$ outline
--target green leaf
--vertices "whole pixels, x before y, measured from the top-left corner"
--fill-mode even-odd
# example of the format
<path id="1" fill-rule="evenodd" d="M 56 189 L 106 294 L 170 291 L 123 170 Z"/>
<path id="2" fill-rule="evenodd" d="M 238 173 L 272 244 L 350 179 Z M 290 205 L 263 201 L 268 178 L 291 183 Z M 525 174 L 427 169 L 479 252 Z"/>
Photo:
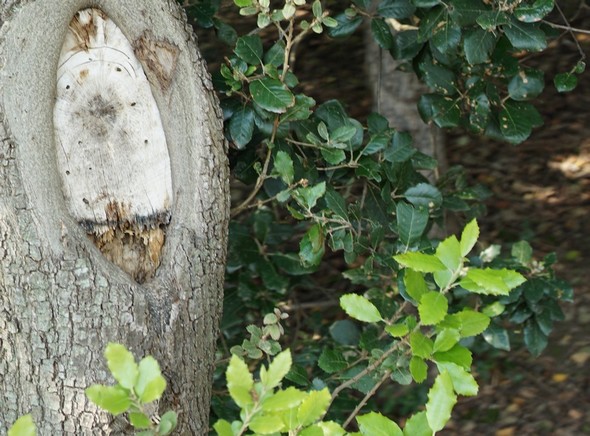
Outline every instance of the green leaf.
<path id="1" fill-rule="evenodd" d="M 274 161 L 274 170 L 288 186 L 293 183 L 294 171 L 293 162 L 291 158 L 286 152 L 282 151 L 278 151 Z"/>
<path id="2" fill-rule="evenodd" d="M 397 424 L 379 413 L 375 412 L 371 412 L 361 416 L 357 416 L 356 420 L 357 420 L 361 434 L 368 436 L 403 436 L 402 431 Z"/>
<path id="3" fill-rule="evenodd" d="M 435 187 L 427 183 L 420 183 L 406 190 L 403 194 L 410 203 L 417 207 L 424 207 L 430 209 L 435 207 L 439 207 L 442 203 L 442 196 L 439 190 Z"/>
<path id="4" fill-rule="evenodd" d="M 419 53 L 424 43 L 418 41 L 418 30 L 407 30 L 405 31 L 396 32 L 394 36 L 394 45 L 391 51 L 394 58 L 399 60 L 412 59 Z"/>
<path id="5" fill-rule="evenodd" d="M 282 113 L 286 112 L 287 108 L 291 106 L 295 103 L 294 97 L 290 90 L 281 82 L 278 80 L 267 78 L 262 78 L 264 79 L 255 80 L 250 83 L 250 92 L 255 102 L 264 109 L 276 113 Z"/>
<path id="6" fill-rule="evenodd" d="M 276 415 L 258 415 L 252 418 L 249 424 L 249 429 L 257 434 L 262 435 L 270 435 L 275 434 L 281 431 L 286 426 L 280 416 Z"/>
<path id="7" fill-rule="evenodd" d="M 318 360 L 318 366 L 324 371 L 328 373 L 333 373 L 344 369 L 349 365 L 342 354 L 342 353 L 330 348 L 324 348 Z"/>
<path id="8" fill-rule="evenodd" d="M 337 343 L 344 345 L 352 345 L 354 346 L 358 345 L 360 337 L 360 333 L 358 328 L 355 323 L 348 319 L 335 321 L 331 326 L 329 330 L 332 337 Z"/>
<path id="9" fill-rule="evenodd" d="M 132 354 L 123 345 L 115 343 L 109 343 L 107 346 L 104 354 L 107 361 L 107 365 L 113 376 L 123 388 L 131 390 L 135 384 L 138 376 L 138 367 Z"/>
<path id="10" fill-rule="evenodd" d="M 405 324 L 394 324 L 385 327 L 385 331 L 391 335 L 393 337 L 402 337 L 406 335 L 409 331 L 409 327 Z"/>
<path id="11" fill-rule="evenodd" d="M 407 247 L 420 238 L 424 232 L 428 223 L 429 214 L 427 210 L 423 208 L 416 208 L 413 206 L 404 202 L 398 202 L 396 206 L 396 217 L 400 241 Z"/>
<path id="12" fill-rule="evenodd" d="M 305 120 L 310 117 L 312 112 L 311 109 L 316 103 L 314 99 L 310 97 L 300 94 L 295 95 L 295 104 L 287 109 L 286 113 L 281 116 L 281 122 L 294 121 Z"/>
<path id="13" fill-rule="evenodd" d="M 431 44 L 438 50 L 443 53 L 445 53 L 456 48 L 461 40 L 461 29 L 454 21 L 446 20 L 443 25 L 436 28 L 430 40 Z"/>
<path id="14" fill-rule="evenodd" d="M 340 305 L 349 316 L 360 321 L 372 323 L 384 320 L 375 305 L 363 296 L 356 294 L 345 294 L 340 299 Z"/>
<path id="15" fill-rule="evenodd" d="M 532 257 L 532 248 L 527 241 L 519 241 L 512 246 L 511 251 L 511 255 L 520 263 L 524 265 L 528 264 Z"/>
<path id="16" fill-rule="evenodd" d="M 430 428 L 425 411 L 423 411 L 415 414 L 410 417 L 406 422 L 404 429 L 404 436 L 431 436 L 434 434 Z"/>
<path id="17" fill-rule="evenodd" d="M 412 353 L 415 356 L 421 357 L 426 359 L 431 357 L 433 349 L 433 344 L 432 340 L 423 335 L 420 331 L 415 331 L 410 334 L 410 345 Z"/>
<path id="18" fill-rule="evenodd" d="M 262 63 L 263 46 L 261 39 L 258 35 L 249 35 L 238 38 L 234 52 L 235 52 L 237 56 L 249 64 L 255 65 Z"/>
<path id="19" fill-rule="evenodd" d="M 133 427 L 137 429 L 145 429 L 150 428 L 152 424 L 148 416 L 143 413 L 139 412 L 130 412 L 128 416 L 130 422 Z"/>
<path id="20" fill-rule="evenodd" d="M 139 376 L 134 388 L 142 403 L 148 403 L 160 399 L 166 387 L 166 380 L 162 377 L 159 364 L 152 356 L 147 356 L 140 361 L 139 366 Z"/>
<path id="21" fill-rule="evenodd" d="M 511 350 L 509 336 L 507 330 L 495 324 L 490 324 L 490 326 L 484 331 L 482 335 L 485 341 L 491 345 L 495 348 L 507 351 Z"/>
<path id="22" fill-rule="evenodd" d="M 470 351 L 466 348 L 458 344 L 449 350 L 443 352 L 441 351 L 434 353 L 433 357 L 436 362 L 451 362 L 463 367 L 467 370 L 469 370 L 471 366 L 472 362 L 472 356 Z"/>
<path id="23" fill-rule="evenodd" d="M 240 408 L 244 408 L 254 403 L 250 392 L 253 388 L 254 384 L 253 378 L 246 364 L 242 359 L 233 354 L 226 372 L 227 387 L 232 398 Z"/>
<path id="24" fill-rule="evenodd" d="M 488 327 L 490 322 L 490 318 L 486 315 L 482 313 L 466 308 L 460 312 L 454 315 L 461 321 L 461 326 L 460 331 L 462 337 L 468 337 L 477 335 L 483 332 Z"/>
<path id="25" fill-rule="evenodd" d="M 554 78 L 554 84 L 558 92 L 569 92 L 576 88 L 577 84 L 578 84 L 578 80 L 577 76 L 571 73 L 558 73 Z"/>
<path id="26" fill-rule="evenodd" d="M 421 297 L 418 307 L 421 323 L 423 325 L 433 325 L 443 320 L 447 313 L 448 309 L 448 302 L 445 296 L 439 292 L 433 291 L 429 291 Z"/>
<path id="27" fill-rule="evenodd" d="M 288 387 L 287 389 L 278 391 L 271 396 L 264 399 L 262 403 L 262 410 L 265 412 L 275 412 L 287 410 L 298 406 L 308 395 L 307 393 L 297 389 L 294 387 Z"/>
<path id="28" fill-rule="evenodd" d="M 514 14 L 516 18 L 520 21 L 527 23 L 531 23 L 540 21 L 547 15 L 551 12 L 554 6 L 554 0 L 537 0 L 532 4 L 522 3 L 514 9 Z"/>
<path id="29" fill-rule="evenodd" d="M 491 32 L 481 29 L 476 28 L 466 32 L 464 39 L 464 45 L 463 45 L 465 56 L 470 65 L 481 64 L 489 61 L 496 44 L 496 36 Z"/>
<path id="30" fill-rule="evenodd" d="M 264 371 L 264 367 L 261 368 L 260 379 L 263 385 L 269 390 L 279 385 L 290 369 L 292 364 L 292 359 L 290 351 L 287 349 L 278 354 L 269 365 L 268 370 Z"/>
<path id="31" fill-rule="evenodd" d="M 456 396 L 453 390 L 453 385 L 451 377 L 447 371 L 442 371 L 436 378 L 433 387 L 429 390 L 428 397 L 428 401 L 426 405 L 426 414 L 429 426 L 435 433 L 442 430 L 451 417 L 451 412 L 457 400 Z"/>
<path id="32" fill-rule="evenodd" d="M 316 266 L 320 263 L 325 251 L 323 230 L 319 224 L 314 224 L 305 234 L 300 243 L 299 257 L 304 267 Z"/>
<path id="33" fill-rule="evenodd" d="M 129 391 L 119 385 L 113 386 L 104 386 L 95 384 L 86 389 L 85 392 L 86 396 L 95 404 L 99 407 L 116 416 L 127 411 L 131 405 L 131 401 Z"/>
<path id="34" fill-rule="evenodd" d="M 410 134 L 406 132 L 395 132 L 393 136 L 390 145 L 384 150 L 384 157 L 388 162 L 395 163 L 407 162 L 411 157 L 417 153 L 417 149 L 412 146 L 412 138 Z"/>
<path id="35" fill-rule="evenodd" d="M 234 112 L 229 122 L 229 132 L 233 141 L 240 150 L 251 141 L 254 130 L 254 119 L 255 117 L 254 112 L 251 107 L 245 106 Z"/>
<path id="36" fill-rule="evenodd" d="M 421 357 L 413 356 L 410 361 L 410 365 L 409 366 L 412 377 L 416 383 L 422 383 L 427 377 L 428 366 L 425 361 Z"/>
<path id="37" fill-rule="evenodd" d="M 272 46 L 264 55 L 264 63 L 273 65 L 277 67 L 281 67 L 284 61 L 285 50 L 285 46 L 283 42 L 279 41 Z"/>
<path id="38" fill-rule="evenodd" d="M 433 352 L 445 351 L 449 350 L 457 344 L 461 338 L 461 334 L 457 329 L 449 328 L 444 328 L 441 332 L 437 334 L 435 341 L 434 340 Z"/>
<path id="39" fill-rule="evenodd" d="M 456 76 L 452 71 L 444 67 L 441 63 L 435 62 L 430 55 L 423 55 L 418 59 L 417 66 L 419 76 L 425 83 L 439 93 L 447 96 L 451 96 L 457 94 Z M 422 22 L 420 27 L 422 29 Z"/>
<path id="40" fill-rule="evenodd" d="M 461 237 L 460 245 L 461 251 L 461 256 L 465 256 L 472 250 L 476 243 L 479 236 L 479 228 L 476 220 L 474 219 L 468 223 L 463 230 Z"/>
<path id="41" fill-rule="evenodd" d="M 463 0 L 452 0 L 452 6 L 449 10 L 451 16 L 457 23 L 459 25 L 463 27 L 476 24 L 476 21 L 479 16 L 490 9 L 483 1 Z"/>
<path id="42" fill-rule="evenodd" d="M 544 77 L 542 71 L 531 69 L 520 70 L 519 73 L 512 78 L 508 85 L 509 96 L 514 100 L 518 101 L 529 100 L 538 96 L 544 90 Z"/>
<path id="43" fill-rule="evenodd" d="M 422 273 L 409 269 L 405 271 L 404 279 L 404 283 L 406 287 L 406 291 L 410 297 L 418 303 L 423 295 L 429 291 L 429 289 Z"/>
<path id="44" fill-rule="evenodd" d="M 416 8 L 415 7 L 410 0 L 384 0 L 379 3 L 377 9 L 377 13 L 383 17 L 390 18 L 402 19 L 411 17 L 414 13 Z"/>
<path id="45" fill-rule="evenodd" d="M 533 128 L 542 125 L 543 121 L 539 113 L 530 103 L 509 100 L 504 103 L 504 106 L 499 115 L 500 130 L 505 139 L 512 143 L 520 143 L 529 137 Z"/>
<path id="46" fill-rule="evenodd" d="M 336 191 L 332 188 L 326 189 L 325 199 L 327 207 L 336 215 L 348 221 L 348 215 L 344 198 Z"/>
<path id="47" fill-rule="evenodd" d="M 437 126 L 442 128 L 455 127 L 459 125 L 461 118 L 461 111 L 459 105 L 459 100 L 447 97 L 437 94 L 424 94 L 419 98 L 418 108 L 420 115 L 424 121 L 428 122 L 433 121 Z"/>
<path id="48" fill-rule="evenodd" d="M 457 394 L 467 396 L 475 396 L 478 392 L 478 385 L 472 374 L 468 372 L 462 367 L 454 363 L 446 362 L 438 362 L 437 365 L 440 373 L 447 371 L 451 377 L 454 390 Z"/>
<path id="49" fill-rule="evenodd" d="M 36 436 L 36 428 L 31 414 L 27 414 L 18 418 L 8 431 L 7 436 Z"/>
<path id="50" fill-rule="evenodd" d="M 522 23 L 513 18 L 510 24 L 502 26 L 503 31 L 514 48 L 535 52 L 540 51 L 546 48 L 546 34 L 535 24 Z"/>
<path id="51" fill-rule="evenodd" d="M 177 426 L 177 416 L 176 412 L 172 411 L 168 411 L 161 416 L 159 425 L 158 426 L 158 433 L 163 436 L 170 434 Z M 219 436 L 223 436 L 221 433 Z"/>
<path id="52" fill-rule="evenodd" d="M 331 400 L 329 389 L 325 388 L 318 391 L 311 391 L 298 408 L 297 415 L 297 420 L 299 425 L 306 426 L 312 424 L 322 416 L 326 412 Z"/>
<path id="53" fill-rule="evenodd" d="M 506 295 L 515 287 L 523 283 L 527 280 L 519 273 L 506 269 L 496 270 L 489 268 L 484 269 L 470 268 L 463 279 L 460 283 L 462 287 L 474 293 L 492 295 Z"/>
<path id="54" fill-rule="evenodd" d="M 218 436 L 234 436 L 234 432 L 231 425 L 228 421 L 221 419 L 219 419 L 213 426 L 214 429 L 217 435 Z"/>
<path id="55" fill-rule="evenodd" d="M 375 40 L 381 48 L 388 50 L 392 48 L 394 43 L 393 37 L 391 33 L 390 29 L 388 25 L 383 19 L 379 18 L 375 18 L 371 20 L 371 32 Z"/>
<path id="56" fill-rule="evenodd" d="M 504 12 L 499 11 L 495 10 L 496 11 L 489 11 L 485 12 L 478 17 L 476 21 L 483 29 L 491 31 L 495 31 L 496 27 L 506 24 L 510 22 L 508 15 Z"/>
<path id="57" fill-rule="evenodd" d="M 393 257 L 399 264 L 405 267 L 413 269 L 417 271 L 426 273 L 445 270 L 446 268 L 436 256 L 417 252 L 409 252 L 397 255 Z"/>
<path id="58" fill-rule="evenodd" d="M 295 198 L 299 204 L 303 207 L 307 209 L 312 209 L 316 204 L 319 199 L 325 194 L 326 190 L 326 184 L 324 181 L 313 186 L 299 188 L 293 191 Z"/>
<path id="59" fill-rule="evenodd" d="M 540 355 L 542 351 L 547 347 L 548 341 L 547 335 L 545 335 L 538 325 L 534 322 L 528 321 L 525 326 L 524 331 L 524 341 L 527 348 L 532 355 L 536 357 Z"/>
<path id="60" fill-rule="evenodd" d="M 335 16 L 334 18 L 337 22 L 338 25 L 336 27 L 328 29 L 328 34 L 333 38 L 344 38 L 350 36 L 361 24 L 363 20 L 361 16 L 349 17 L 344 12 Z"/>
<path id="61" fill-rule="evenodd" d="M 458 270 L 463 264 L 462 259 L 460 243 L 454 235 L 452 235 L 441 242 L 438 246 L 436 250 L 436 255 L 439 259 L 449 270 L 453 272 Z"/>

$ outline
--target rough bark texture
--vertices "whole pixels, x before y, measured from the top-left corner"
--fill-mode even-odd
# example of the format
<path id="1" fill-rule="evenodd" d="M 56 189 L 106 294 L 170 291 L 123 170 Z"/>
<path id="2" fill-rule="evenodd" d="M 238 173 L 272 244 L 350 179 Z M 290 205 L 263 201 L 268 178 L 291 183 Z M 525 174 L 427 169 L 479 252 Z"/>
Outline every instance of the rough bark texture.
<path id="1" fill-rule="evenodd" d="M 183 13 L 174 0 L 102 0 L 6 0 L 0 2 L 0 226 L 0 429 L 6 429 L 18 416 L 31 412 L 41 434 L 108 434 L 125 425 L 120 417 L 113 423 L 84 397 L 84 389 L 94 383 L 111 383 L 102 354 L 108 341 L 125 343 L 138 358 L 149 353 L 159 360 L 169 384 L 161 409 L 174 408 L 179 414 L 181 434 L 207 434 L 209 402 L 218 317 L 221 309 L 228 212 L 228 176 L 220 116 L 210 82 Z M 67 211 L 57 170 L 52 119 L 57 61 L 67 27 L 75 12 L 94 5 L 107 12 L 131 42 L 147 37 L 180 48 L 176 66 L 168 87 L 158 86 L 158 72 L 144 65 L 157 102 L 168 141 L 175 198 L 159 270 L 151 281 L 142 286 L 104 258 Z"/>

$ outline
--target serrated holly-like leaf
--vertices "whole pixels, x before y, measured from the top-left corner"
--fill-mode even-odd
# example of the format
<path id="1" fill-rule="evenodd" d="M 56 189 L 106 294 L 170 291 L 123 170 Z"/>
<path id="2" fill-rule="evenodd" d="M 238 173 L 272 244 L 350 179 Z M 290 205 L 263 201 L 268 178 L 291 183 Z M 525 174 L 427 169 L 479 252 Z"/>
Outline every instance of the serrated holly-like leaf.
<path id="1" fill-rule="evenodd" d="M 428 401 L 426 405 L 426 415 L 430 428 L 435 432 L 442 430 L 451 417 L 451 412 L 457 400 L 455 393 L 454 393 L 452 380 L 450 374 L 446 371 L 442 371 L 436 378 L 433 386 L 428 393 Z"/>
<path id="2" fill-rule="evenodd" d="M 125 346 L 115 343 L 109 343 L 107 346 L 104 354 L 107 361 L 107 364 L 113 376 L 122 387 L 131 390 L 135 384 L 139 373 L 137 363 L 136 363 L 132 353 L 127 350 Z"/>
<path id="3" fill-rule="evenodd" d="M 394 256 L 394 259 L 402 266 L 413 269 L 417 271 L 426 273 L 431 272 L 446 270 L 444 265 L 436 256 L 417 252 L 409 252 Z"/>
<path id="4" fill-rule="evenodd" d="M 465 56 L 469 64 L 473 65 L 488 62 L 496 44 L 496 36 L 491 32 L 481 29 L 473 29 L 466 32 L 463 45 Z"/>
<path id="5" fill-rule="evenodd" d="M 382 321 L 383 319 L 376 306 L 363 296 L 356 294 L 345 294 L 340 299 L 340 305 L 348 315 L 357 320 L 370 323 L 375 322 Z"/>
<path id="6" fill-rule="evenodd" d="M 421 357 L 413 356 L 410 361 L 410 365 L 409 366 L 412 377 L 416 383 L 421 383 L 425 380 L 427 376 L 428 366 L 425 361 Z"/>
<path id="7" fill-rule="evenodd" d="M 166 387 L 166 380 L 162 377 L 159 364 L 152 356 L 147 356 L 140 361 L 139 366 L 139 376 L 134 388 L 142 403 L 148 403 L 156 400 L 160 398 Z"/>
<path id="8" fill-rule="evenodd" d="M 461 321 L 461 329 L 460 327 L 461 336 L 464 337 L 474 336 L 479 334 L 483 332 L 488 326 L 490 322 L 490 318 L 486 315 L 482 313 L 469 309 L 464 309 L 464 310 L 454 315 Z"/>
<path id="9" fill-rule="evenodd" d="M 415 414 L 410 417 L 406 422 L 404 429 L 404 436 L 432 436 L 433 433 L 429 426 L 425 411 L 422 411 Z"/>
<path id="10" fill-rule="evenodd" d="M 453 235 L 441 242 L 438 246 L 436 250 L 436 255 L 443 264 L 451 271 L 456 271 L 462 264 L 462 258 L 460 244 L 456 237 Z"/>
<path id="11" fill-rule="evenodd" d="M 462 232 L 460 243 L 461 252 L 461 256 L 466 256 L 472 249 L 475 245 L 479 236 L 479 228 L 476 220 L 474 219 L 465 226 Z"/>
<path id="12" fill-rule="evenodd" d="M 118 385 L 114 386 L 93 385 L 88 388 L 85 391 L 86 396 L 96 405 L 110 413 L 116 416 L 127 411 L 131 405 L 131 401 L 129 391 Z"/>
<path id="13" fill-rule="evenodd" d="M 558 73 L 554 78 L 554 84 L 558 92 L 569 92 L 573 90 L 578 85 L 578 80 L 577 76 L 571 73 Z"/>
<path id="14" fill-rule="evenodd" d="M 433 357 L 436 362 L 453 362 L 469 371 L 472 363 L 472 355 L 470 351 L 466 348 L 458 344 L 447 351 L 434 353 Z"/>
<path id="15" fill-rule="evenodd" d="M 264 109 L 276 113 L 282 113 L 286 112 L 287 108 L 291 106 L 295 103 L 295 98 L 289 89 L 281 82 L 279 80 L 267 78 L 255 80 L 250 83 L 250 92 L 255 102 Z"/>
<path id="16" fill-rule="evenodd" d="M 14 423 L 8 431 L 7 436 L 36 436 L 36 427 L 33 421 L 32 415 L 28 414 L 23 416 L 18 419 Z"/>
<path id="17" fill-rule="evenodd" d="M 251 141 L 254 130 L 254 112 L 251 107 L 247 106 L 234 112 L 229 122 L 229 132 L 233 141 L 240 150 Z"/>
<path id="18" fill-rule="evenodd" d="M 279 385 L 290 369 L 292 364 L 292 359 L 290 351 L 287 349 L 277 355 L 270 364 L 264 376 L 262 372 L 261 372 L 260 376 L 262 384 L 269 390 Z"/>
<path id="19" fill-rule="evenodd" d="M 404 281 L 407 293 L 417 304 L 425 293 L 429 292 L 429 289 L 424 278 L 423 274 L 417 271 L 411 269 L 405 270 Z"/>
<path id="20" fill-rule="evenodd" d="M 285 425 L 281 417 L 277 415 L 256 415 L 250 422 L 248 428 L 256 434 L 263 435 L 267 435 L 276 434 L 282 430 L 285 426 Z"/>
<path id="21" fill-rule="evenodd" d="M 514 100 L 519 101 L 528 100 L 538 96 L 543 91 L 544 85 L 544 79 L 542 71 L 531 69 L 525 69 L 527 70 L 522 70 L 509 81 L 508 88 L 509 96 Z"/>
<path id="22" fill-rule="evenodd" d="M 331 401 L 331 397 L 328 388 L 317 391 L 311 391 L 299 406 L 297 414 L 297 420 L 300 425 L 306 426 L 311 424 L 320 418 L 326 411 Z"/>
<path id="23" fill-rule="evenodd" d="M 263 47 L 261 39 L 258 35 L 247 35 L 237 39 L 235 51 L 236 55 L 249 64 L 255 65 L 262 62 Z"/>
<path id="24" fill-rule="evenodd" d="M 403 432 L 397 424 L 388 418 L 376 412 L 371 412 L 356 418 L 359 426 L 360 433 L 365 436 L 403 436 Z"/>
<path id="25" fill-rule="evenodd" d="M 433 341 L 425 336 L 419 331 L 415 331 L 410 334 L 410 344 L 411 350 L 413 355 L 424 358 L 430 358 L 432 354 L 433 348 Z"/>
<path id="26" fill-rule="evenodd" d="M 229 365 L 226 371 L 227 386 L 231 397 L 241 409 L 253 404 L 253 400 L 250 392 L 254 385 L 253 378 L 245 362 L 236 355 L 232 355 Z"/>
<path id="27" fill-rule="evenodd" d="M 461 338 L 461 333 L 456 329 L 450 328 L 446 328 L 437 334 L 434 344 L 433 350 L 435 353 L 441 351 L 447 351 L 457 344 Z"/>
<path id="28" fill-rule="evenodd" d="M 400 241 L 405 245 L 409 246 L 421 237 L 427 225 L 429 216 L 427 210 L 423 208 L 416 208 L 413 206 L 404 202 L 398 202 L 396 206 L 396 217 Z"/>
<path id="29" fill-rule="evenodd" d="M 439 292 L 433 291 L 429 291 L 421 297 L 418 307 L 421 323 L 423 325 L 433 325 L 443 320 L 447 313 L 448 309 L 448 302 L 445 296 Z"/>
<path id="30" fill-rule="evenodd" d="M 290 156 L 286 152 L 282 151 L 278 151 L 274 161 L 274 170 L 288 186 L 293 182 L 294 172 L 293 162 Z"/>
<path id="31" fill-rule="evenodd" d="M 276 412 L 290 409 L 300 404 L 308 395 L 307 393 L 297 389 L 294 387 L 288 387 L 287 389 L 278 391 L 271 396 L 264 399 L 262 403 L 262 410 L 265 412 Z"/>
<path id="32" fill-rule="evenodd" d="M 451 378 L 454 390 L 457 394 L 467 396 L 475 396 L 478 392 L 478 385 L 472 374 L 468 372 L 462 367 L 454 363 L 448 362 L 438 362 L 437 366 L 440 372 L 447 371 Z"/>

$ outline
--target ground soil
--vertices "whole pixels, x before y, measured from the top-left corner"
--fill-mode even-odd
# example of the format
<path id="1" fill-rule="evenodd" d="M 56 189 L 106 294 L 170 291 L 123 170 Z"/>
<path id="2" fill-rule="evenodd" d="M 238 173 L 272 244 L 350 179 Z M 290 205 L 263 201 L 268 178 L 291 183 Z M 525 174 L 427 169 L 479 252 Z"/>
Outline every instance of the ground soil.
<path id="1" fill-rule="evenodd" d="M 551 83 L 554 73 L 568 71 L 580 57 L 572 38 L 565 36 L 544 53 L 533 60 L 546 72 L 547 89 L 537 101 L 546 124 L 535 131 L 525 143 L 515 146 L 471 136 L 461 131 L 450 132 L 447 137 L 447 155 L 450 165 L 463 165 L 472 180 L 485 184 L 494 194 L 487 202 L 488 214 L 479 220 L 483 235 L 488 242 L 513 242 L 525 238 L 530 241 L 539 257 L 555 251 L 560 259 L 557 268 L 560 276 L 568 280 L 575 288 L 575 303 L 562 305 L 567 319 L 556 326 L 547 349 L 539 358 L 532 358 L 524 349 L 488 356 L 485 369 L 479 375 L 480 393 L 477 397 L 460 399 L 449 425 L 440 435 L 573 435 L 590 434 L 590 223 L 590 72 L 583 73 L 577 90 L 568 94 L 556 93 Z M 312 37 L 302 43 L 294 66 L 303 92 L 315 98 L 318 104 L 336 97 L 345 103 L 350 114 L 363 120 L 372 109 L 370 86 L 364 68 L 364 37 L 360 33 L 345 41 L 331 41 L 324 37 Z M 590 30 L 590 13 L 586 12 L 571 24 Z M 585 53 L 590 55 L 590 35 L 578 34 L 577 38 Z"/>

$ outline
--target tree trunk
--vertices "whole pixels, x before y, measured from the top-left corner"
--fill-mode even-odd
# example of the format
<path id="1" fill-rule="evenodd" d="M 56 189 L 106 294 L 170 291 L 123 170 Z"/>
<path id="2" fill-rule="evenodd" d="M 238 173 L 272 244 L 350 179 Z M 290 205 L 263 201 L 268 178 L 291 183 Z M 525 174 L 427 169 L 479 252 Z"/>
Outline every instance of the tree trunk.
<path id="1" fill-rule="evenodd" d="M 122 342 L 139 358 L 150 353 L 160 362 L 168 387 L 159 409 L 178 411 L 180 434 L 207 434 L 209 403 L 218 318 L 221 310 L 229 206 L 228 173 L 220 112 L 208 75 L 183 12 L 175 0 L 101 0 L 1 0 L 0 5 L 0 239 L 0 429 L 5 429 L 22 414 L 32 413 L 40 434 L 108 434 L 125 425 L 122 417 L 113 421 L 85 398 L 84 389 L 94 383 L 113 384 L 102 354 L 108 342 Z M 115 22 L 135 48 L 140 41 L 157 58 L 160 47 L 173 48 L 177 62 L 158 63 L 139 55 L 160 113 L 169 151 L 173 198 L 159 265 L 153 278 L 141 284 L 105 258 L 67 208 L 56 153 L 53 118 L 58 60 L 68 25 L 77 11 L 91 6 L 99 8 Z"/>

